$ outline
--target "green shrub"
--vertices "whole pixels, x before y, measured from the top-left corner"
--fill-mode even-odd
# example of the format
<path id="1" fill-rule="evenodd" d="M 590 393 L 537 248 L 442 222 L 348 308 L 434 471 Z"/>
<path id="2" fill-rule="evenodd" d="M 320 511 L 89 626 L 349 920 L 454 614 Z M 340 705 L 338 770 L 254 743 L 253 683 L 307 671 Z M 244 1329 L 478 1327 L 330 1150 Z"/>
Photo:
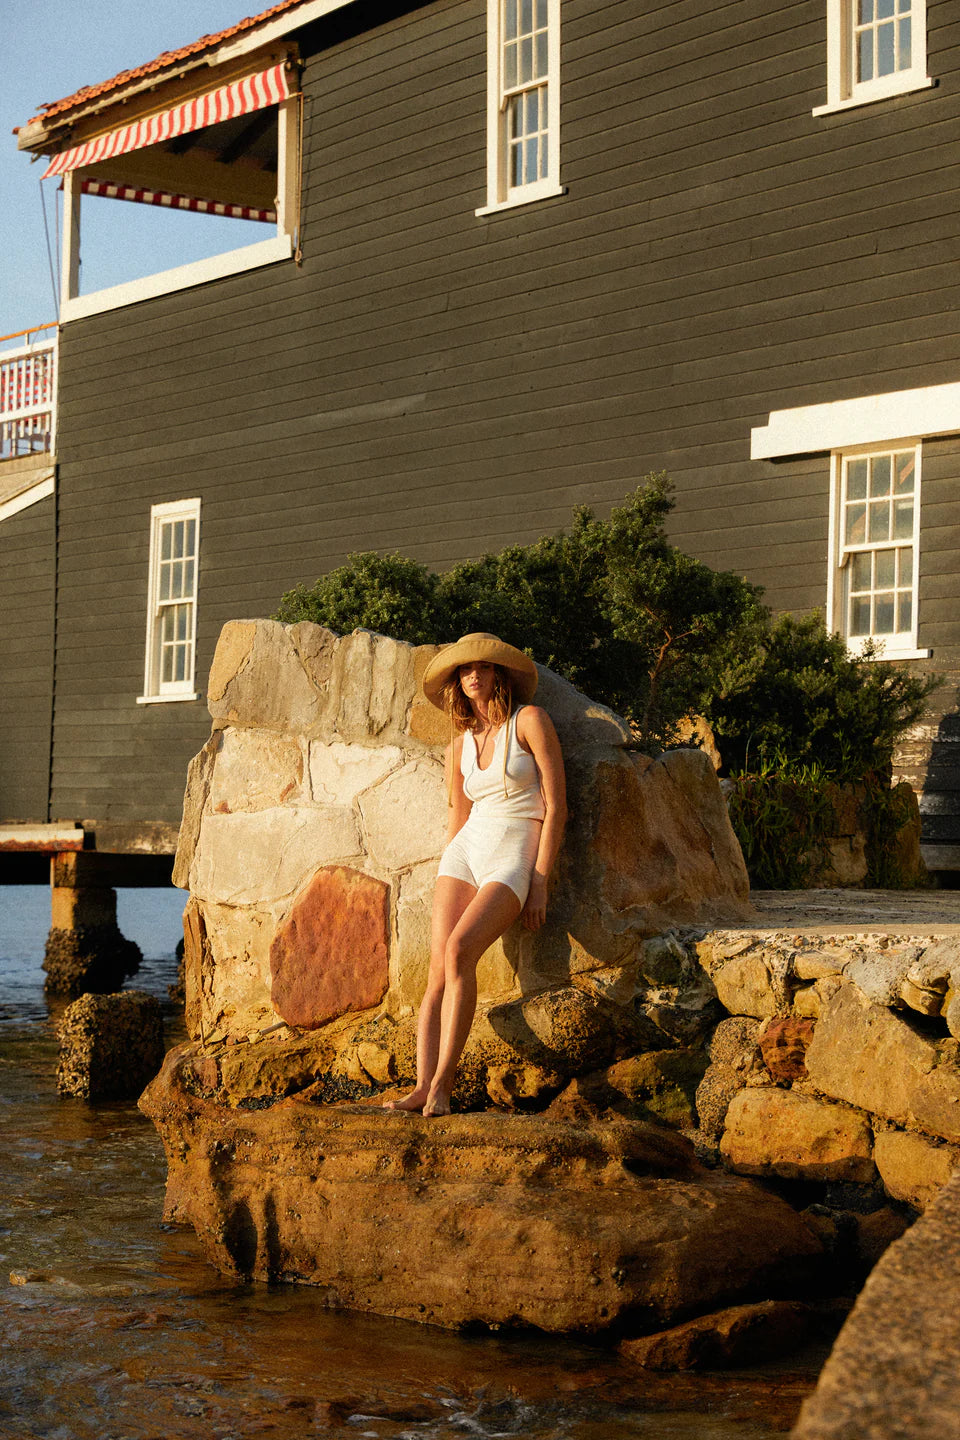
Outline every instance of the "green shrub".
<path id="1" fill-rule="evenodd" d="M 818 614 L 800 618 L 783 616 L 756 635 L 755 649 L 736 658 L 703 705 L 715 731 L 726 771 L 748 773 L 767 767 L 785 774 L 815 765 L 824 776 L 841 781 L 857 781 L 872 773 L 889 778 L 894 747 L 899 736 L 921 716 L 926 698 L 942 679 L 938 675 L 920 679 L 894 665 L 870 657 L 877 652 L 869 650 L 862 659 L 851 657 L 841 636 L 828 634 Z"/>

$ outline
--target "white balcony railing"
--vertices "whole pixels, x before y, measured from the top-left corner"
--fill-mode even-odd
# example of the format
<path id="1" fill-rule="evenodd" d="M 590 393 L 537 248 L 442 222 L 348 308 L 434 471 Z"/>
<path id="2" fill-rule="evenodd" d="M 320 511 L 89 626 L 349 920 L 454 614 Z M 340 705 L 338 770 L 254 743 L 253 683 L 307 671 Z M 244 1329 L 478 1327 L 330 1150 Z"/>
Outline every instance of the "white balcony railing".
<path id="1" fill-rule="evenodd" d="M 54 453 L 55 446 L 57 338 L 55 333 L 51 339 L 22 345 L 15 349 L 0 351 L 0 461 L 43 452 Z M 38 330 L 53 330 L 55 326 L 41 326 Z M 29 336 L 37 331 L 21 332 Z"/>

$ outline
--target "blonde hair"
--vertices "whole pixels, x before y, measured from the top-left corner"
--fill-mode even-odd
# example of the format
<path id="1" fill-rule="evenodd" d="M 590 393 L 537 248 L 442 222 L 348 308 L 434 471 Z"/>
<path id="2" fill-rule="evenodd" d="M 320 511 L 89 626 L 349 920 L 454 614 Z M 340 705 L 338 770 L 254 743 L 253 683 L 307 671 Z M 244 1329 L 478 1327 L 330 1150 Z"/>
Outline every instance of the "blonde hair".
<path id="1" fill-rule="evenodd" d="M 454 742 L 457 734 L 478 731 L 482 725 L 465 694 L 460 681 L 458 668 L 441 690 L 444 709 L 449 713 L 451 722 L 450 767 L 448 778 L 448 805 L 452 805 L 453 789 Z M 512 685 L 509 675 L 501 666 L 494 664 L 494 686 L 488 706 L 488 720 L 497 727 L 509 723 L 512 713 Z M 509 733 L 504 743 L 503 776 L 504 795 L 507 796 L 506 777 L 507 754 L 509 743 Z"/>

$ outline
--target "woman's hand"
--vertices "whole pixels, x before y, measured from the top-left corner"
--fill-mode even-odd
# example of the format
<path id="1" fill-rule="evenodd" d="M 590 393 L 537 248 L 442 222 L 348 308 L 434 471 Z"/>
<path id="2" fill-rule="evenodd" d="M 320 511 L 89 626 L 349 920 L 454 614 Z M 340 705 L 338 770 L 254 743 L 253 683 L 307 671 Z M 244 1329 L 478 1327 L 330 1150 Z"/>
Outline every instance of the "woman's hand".
<path id="1" fill-rule="evenodd" d="M 544 924 L 546 916 L 547 894 L 547 882 L 546 877 L 534 871 L 526 903 L 520 917 L 524 927 L 531 931 L 536 931 Z"/>

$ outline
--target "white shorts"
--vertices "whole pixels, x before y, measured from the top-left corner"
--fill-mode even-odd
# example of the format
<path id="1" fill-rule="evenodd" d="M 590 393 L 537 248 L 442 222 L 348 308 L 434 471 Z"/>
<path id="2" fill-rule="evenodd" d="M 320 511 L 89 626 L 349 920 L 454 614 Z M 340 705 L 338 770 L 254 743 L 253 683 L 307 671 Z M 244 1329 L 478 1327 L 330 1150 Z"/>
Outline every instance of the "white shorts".
<path id="1" fill-rule="evenodd" d="M 473 811 L 464 825 L 446 847 L 441 857 L 438 875 L 464 881 L 477 889 L 489 883 L 506 884 L 519 899 L 521 905 L 525 904 L 539 847 L 542 820 L 486 818 Z"/>

